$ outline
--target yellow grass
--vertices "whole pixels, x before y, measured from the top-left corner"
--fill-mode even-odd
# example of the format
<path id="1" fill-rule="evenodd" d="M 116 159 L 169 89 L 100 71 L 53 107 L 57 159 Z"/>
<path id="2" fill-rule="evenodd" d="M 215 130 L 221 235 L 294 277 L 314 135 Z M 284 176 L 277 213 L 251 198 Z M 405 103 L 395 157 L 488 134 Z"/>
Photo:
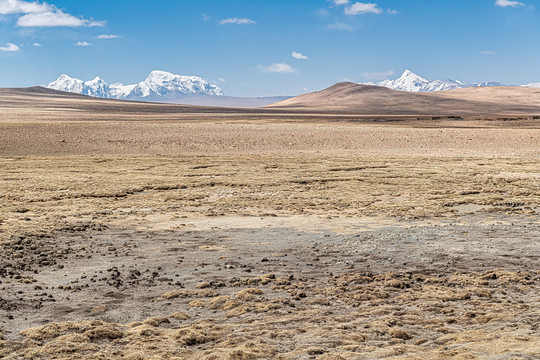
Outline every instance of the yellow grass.
<path id="1" fill-rule="evenodd" d="M 180 217 L 189 216 L 245 215 L 252 216 L 302 214 L 329 217 L 387 216 L 407 218 L 416 217 L 449 216 L 471 212 L 514 213 L 535 216 L 540 211 L 540 159 L 467 159 L 384 156 L 322 155 L 241 156 L 135 157 L 8 158 L 0 161 L 0 237 L 5 239 L 25 233 L 44 233 L 67 227 L 103 224 L 125 215 L 142 216 L 165 213 Z"/>

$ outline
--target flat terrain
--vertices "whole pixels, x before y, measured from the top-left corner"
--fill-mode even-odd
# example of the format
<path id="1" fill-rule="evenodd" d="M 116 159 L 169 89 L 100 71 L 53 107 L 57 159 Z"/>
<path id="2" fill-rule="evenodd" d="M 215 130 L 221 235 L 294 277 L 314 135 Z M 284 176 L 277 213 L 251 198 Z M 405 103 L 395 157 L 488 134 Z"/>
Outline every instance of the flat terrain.
<path id="1" fill-rule="evenodd" d="M 0 183 L 0 358 L 20 359 L 540 359 L 540 122 L 531 115 L 498 115 L 459 119 L 418 116 L 401 117 L 286 113 L 231 109 L 227 110 L 110 101 L 32 91 L 5 91 L 0 103 Z"/>

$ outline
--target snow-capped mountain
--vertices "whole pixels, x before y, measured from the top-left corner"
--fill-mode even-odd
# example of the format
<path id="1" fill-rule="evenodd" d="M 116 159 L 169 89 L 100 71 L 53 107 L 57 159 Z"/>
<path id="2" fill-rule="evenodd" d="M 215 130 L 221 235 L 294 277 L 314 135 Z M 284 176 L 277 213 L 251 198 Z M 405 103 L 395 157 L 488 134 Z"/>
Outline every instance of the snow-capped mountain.
<path id="1" fill-rule="evenodd" d="M 50 83 L 47 87 L 52 89 L 82 94 L 84 90 L 84 82 L 81 80 L 72 78 L 67 75 L 63 74 L 55 81 Z"/>
<path id="2" fill-rule="evenodd" d="M 540 88 L 540 83 L 528 83 L 530 84 L 522 85 L 524 87 L 529 87 Z"/>
<path id="3" fill-rule="evenodd" d="M 386 80 L 382 81 L 376 85 L 402 91 L 417 92 L 431 92 L 456 89 L 460 88 L 473 87 L 504 86 L 503 84 L 495 82 L 490 82 L 467 84 L 457 80 L 428 80 L 416 74 L 409 70 L 406 70 L 401 76 L 401 77 L 395 80 Z"/>
<path id="4" fill-rule="evenodd" d="M 224 96 L 223 92 L 218 86 L 211 84 L 204 79 L 196 76 L 186 76 L 176 75 L 168 72 L 155 70 L 151 72 L 149 76 L 143 81 L 132 85 L 124 85 L 120 83 L 108 84 L 102 79 L 98 77 L 90 81 L 84 81 L 70 77 L 64 74 L 59 77 L 56 81 L 50 83 L 47 87 L 52 89 L 103 98 L 155 101 L 173 100 L 191 96 L 203 95 L 218 96 Z"/>
<path id="5" fill-rule="evenodd" d="M 454 89 L 465 87 L 465 84 L 458 81 L 450 80 L 445 81 L 439 80 L 431 81 L 421 77 L 409 70 L 406 70 L 401 76 L 401 77 L 395 80 L 385 80 L 379 83 L 378 86 L 388 87 L 396 90 L 414 92 L 429 92 Z"/>
<path id="6" fill-rule="evenodd" d="M 110 92 L 108 84 L 104 80 L 99 77 L 97 77 L 92 80 L 83 83 L 83 90 L 82 94 L 91 96 L 109 98 L 110 96 Z"/>

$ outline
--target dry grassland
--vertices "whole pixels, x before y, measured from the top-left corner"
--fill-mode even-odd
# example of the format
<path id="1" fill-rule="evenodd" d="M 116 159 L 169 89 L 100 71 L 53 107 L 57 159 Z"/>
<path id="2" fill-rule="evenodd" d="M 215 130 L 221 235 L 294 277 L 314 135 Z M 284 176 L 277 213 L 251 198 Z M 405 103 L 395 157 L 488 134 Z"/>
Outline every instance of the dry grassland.
<path id="1" fill-rule="evenodd" d="M 412 218 L 439 217 L 467 212 L 467 206 L 474 212 L 538 215 L 540 208 L 540 159 L 448 158 L 403 157 L 393 156 L 335 156 L 306 154 L 289 156 L 191 156 L 171 158 L 124 158 L 106 157 L 16 158 L 4 159 L 1 164 L 0 222 L 2 241 L 21 233 L 45 233 L 67 226 L 81 218 L 107 218 L 112 213 L 141 215 L 163 212 L 176 213 L 182 216 L 215 216 L 238 215 L 250 216 L 279 215 L 315 215 L 323 217 L 344 217 L 379 216 Z"/>
<path id="2" fill-rule="evenodd" d="M 324 258 L 325 242 L 311 243 L 301 240 L 286 245 L 304 254 L 291 260 L 292 271 L 280 255 L 260 248 L 261 263 L 253 264 L 253 274 L 223 276 L 222 269 L 242 266 L 229 262 L 239 250 L 227 251 L 217 243 L 195 240 L 194 247 L 206 255 L 180 271 L 192 273 L 194 267 L 216 264 L 220 271 L 207 269 L 190 280 L 181 276 L 182 285 L 156 286 L 133 281 L 132 285 L 149 296 L 134 305 L 157 309 L 160 315 L 122 323 L 109 311 L 130 299 L 95 306 L 88 315 L 66 315 L 72 321 L 54 322 L 22 331 L 22 338 L 10 330 L 18 329 L 17 317 L 56 311 L 66 305 L 81 307 L 86 303 L 76 295 L 82 292 L 84 298 L 113 293 L 130 292 L 120 264 L 133 264 L 138 257 L 111 247 L 110 278 L 85 287 L 86 275 L 63 286 L 45 287 L 59 263 L 76 272 L 75 264 L 90 254 L 99 253 L 98 237 L 114 239 L 114 229 L 122 228 L 123 234 L 143 248 L 143 237 L 160 238 L 147 230 L 165 216 L 170 237 L 188 237 L 181 225 L 200 217 L 209 219 L 207 230 L 231 219 L 284 218 L 318 218 L 320 227 L 326 221 L 362 221 L 367 218 L 401 219 L 411 225 L 434 219 L 456 221 L 470 213 L 478 224 L 492 218 L 511 220 L 526 227 L 537 222 L 540 205 L 540 160 L 533 158 L 446 158 L 384 155 L 370 156 L 298 154 L 153 157 L 5 157 L 0 164 L 0 231 L 5 261 L 1 289 L 14 290 L 1 294 L 3 314 L 15 314 L 15 319 L 0 326 L 6 340 L 0 340 L 0 357 L 8 359 L 344 359 L 383 358 L 410 359 L 535 359 L 540 352 L 540 269 L 529 262 L 514 266 L 493 254 L 484 271 L 474 271 L 479 265 L 473 259 L 461 261 L 469 270 L 425 266 L 423 271 L 413 270 L 415 263 L 389 265 L 386 271 L 370 271 L 368 265 L 375 267 L 383 260 L 366 258 L 364 264 L 325 265 L 316 270 L 308 264 Z M 47 250 L 45 258 L 29 256 L 44 239 L 52 239 L 57 249 Z M 362 247 L 352 241 L 346 249 L 334 248 L 335 261 Z M 528 246 L 537 251 L 537 242 L 531 234 L 508 248 Z M 502 233 L 488 232 L 482 246 L 487 246 Z M 391 245 L 381 236 L 372 241 L 389 250 Z M 154 262 L 167 268 L 166 258 L 156 254 Z M 246 226 L 251 237 L 263 236 L 252 226 Z M 80 239 L 64 248 L 61 238 Z M 39 305 L 29 299 L 32 292 L 40 299 Z M 95 267 L 105 260 L 88 260 Z M 449 238 L 438 238 L 436 242 L 450 242 Z M 44 294 L 55 298 L 50 304 Z M 333 273 L 320 272 L 327 266 Z M 265 268 L 265 261 L 275 267 Z"/>
<path id="3" fill-rule="evenodd" d="M 366 89 L 341 85 L 333 89 L 348 96 L 341 104 L 321 103 L 323 110 L 344 106 L 347 113 L 306 114 L 313 104 L 296 113 L 286 109 L 243 110 L 194 107 L 101 100 L 40 89 L 0 89 L 0 359 L 299 359 L 486 359 L 495 360 L 540 359 L 540 129 L 536 90 L 514 90 L 522 103 L 494 105 L 489 99 L 508 96 L 508 89 L 483 90 L 474 101 L 467 100 L 470 91 L 450 93 L 444 98 L 378 90 L 365 95 Z M 351 112 L 351 98 L 362 112 Z M 387 116 L 369 115 L 382 109 Z"/>

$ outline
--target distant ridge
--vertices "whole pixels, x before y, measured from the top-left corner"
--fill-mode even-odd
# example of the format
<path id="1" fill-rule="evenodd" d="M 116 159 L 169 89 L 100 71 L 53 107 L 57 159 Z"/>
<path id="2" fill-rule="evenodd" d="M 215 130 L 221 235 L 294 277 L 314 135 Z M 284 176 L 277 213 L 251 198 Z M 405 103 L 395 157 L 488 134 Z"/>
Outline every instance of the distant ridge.
<path id="1" fill-rule="evenodd" d="M 266 108 L 294 111 L 317 112 L 348 113 L 363 115 L 479 115 L 504 114 L 540 114 L 540 89 L 520 87 L 475 87 L 436 92 L 413 92 L 397 91 L 384 87 L 344 82 L 336 84 L 324 90 L 299 96 L 274 104 L 266 106 Z"/>

